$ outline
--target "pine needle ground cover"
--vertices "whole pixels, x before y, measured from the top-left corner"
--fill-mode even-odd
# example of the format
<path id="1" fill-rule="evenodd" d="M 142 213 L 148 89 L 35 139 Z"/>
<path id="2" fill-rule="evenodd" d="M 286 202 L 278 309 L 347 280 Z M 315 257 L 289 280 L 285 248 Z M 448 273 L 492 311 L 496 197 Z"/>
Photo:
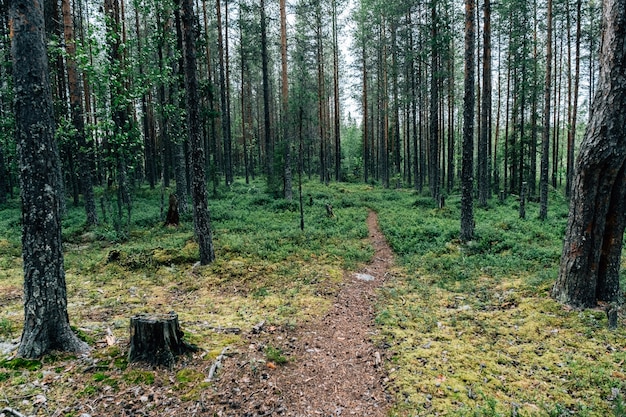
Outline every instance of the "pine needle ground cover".
<path id="1" fill-rule="evenodd" d="M 297 326 L 327 312 L 340 288 L 345 270 L 356 270 L 373 256 L 365 223 L 368 208 L 377 210 L 381 227 L 397 256 L 396 268 L 378 298 L 376 343 L 387 349 L 388 390 L 395 398 L 394 416 L 448 415 L 501 416 L 624 415 L 622 401 L 626 386 L 624 327 L 609 331 L 604 310 L 568 311 L 547 296 L 556 275 L 566 217 L 566 202 L 554 194 L 548 222 L 535 220 L 536 205 L 527 204 L 528 220 L 517 219 L 517 201 L 512 197 L 476 211 L 476 239 L 468 245 L 459 244 L 459 199 L 451 194 L 444 209 L 437 209 L 430 199 L 408 190 L 385 190 L 367 185 L 305 183 L 305 230 L 300 232 L 298 204 L 269 198 L 262 183 L 244 184 L 238 181 L 230 189 L 219 189 L 210 202 L 218 261 L 208 267 L 196 267 L 198 250 L 193 238 L 191 217 L 183 216 L 180 228 L 164 228 L 160 190 L 136 190 L 130 231 L 104 225 L 86 231 L 82 209 L 70 207 L 63 224 L 70 321 L 78 333 L 94 347 L 90 357 L 47 356 L 40 361 L 23 361 L 0 355 L 0 402 L 31 415 L 77 415 L 77 404 L 95 404 L 107 398 L 149 415 L 149 406 L 157 401 L 199 402 L 212 383 L 205 381 L 211 364 L 227 345 L 243 348 L 241 335 L 263 320 L 267 326 Z M 173 370 L 153 369 L 126 363 L 129 318 L 136 313 L 177 312 L 187 340 L 201 347 L 199 354 L 183 359 Z M 18 343 L 23 318 L 19 207 L 15 202 L 0 210 L 0 347 Z M 333 204 L 334 218 L 327 217 L 325 204 Z"/>

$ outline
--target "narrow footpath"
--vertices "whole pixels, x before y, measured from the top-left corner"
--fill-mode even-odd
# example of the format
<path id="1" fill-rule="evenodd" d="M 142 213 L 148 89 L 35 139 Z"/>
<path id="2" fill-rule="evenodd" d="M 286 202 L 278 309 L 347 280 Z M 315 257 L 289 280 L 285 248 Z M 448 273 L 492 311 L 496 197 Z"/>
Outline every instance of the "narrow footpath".
<path id="1" fill-rule="evenodd" d="M 272 334 L 250 334 L 251 346 L 263 347 L 264 343 L 282 341 L 284 347 L 295 360 L 269 371 L 251 366 L 253 359 L 235 356 L 226 359 L 217 384 L 218 390 L 208 402 L 212 403 L 214 416 L 289 416 L 294 417 L 317 416 L 354 416 L 385 417 L 391 401 L 384 388 L 385 373 L 383 365 L 384 351 L 374 345 L 371 340 L 376 331 L 374 324 L 374 304 L 376 297 L 376 289 L 384 282 L 393 263 L 393 254 L 378 226 L 376 213 L 370 212 L 367 220 L 370 239 L 375 250 L 372 262 L 359 272 L 344 272 L 345 281 L 331 309 L 319 320 L 291 330 L 276 329 Z"/>

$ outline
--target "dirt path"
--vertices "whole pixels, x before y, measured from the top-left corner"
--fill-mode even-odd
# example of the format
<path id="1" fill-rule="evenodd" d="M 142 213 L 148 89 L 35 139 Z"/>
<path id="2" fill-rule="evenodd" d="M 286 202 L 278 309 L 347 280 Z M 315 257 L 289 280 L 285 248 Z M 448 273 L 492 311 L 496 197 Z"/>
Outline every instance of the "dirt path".
<path id="1" fill-rule="evenodd" d="M 357 274 L 345 272 L 345 283 L 337 297 L 333 308 L 320 320 L 292 330 L 271 328 L 249 336 L 250 347 L 249 352 L 228 358 L 220 374 L 217 393 L 204 404 L 213 403 L 212 412 L 219 416 L 261 416 L 276 415 L 297 417 L 350 415 L 376 417 L 386 415 L 390 399 L 384 389 L 383 381 L 385 376 L 381 361 L 384 353 L 371 342 L 371 336 L 377 331 L 373 325 L 374 314 L 373 305 L 376 288 L 382 284 L 393 261 L 393 255 L 378 227 L 376 213 L 370 212 L 367 220 L 370 238 L 375 250 L 373 262 Z M 294 360 L 285 365 L 277 366 L 262 361 L 264 350 L 267 345 L 279 347 Z"/>

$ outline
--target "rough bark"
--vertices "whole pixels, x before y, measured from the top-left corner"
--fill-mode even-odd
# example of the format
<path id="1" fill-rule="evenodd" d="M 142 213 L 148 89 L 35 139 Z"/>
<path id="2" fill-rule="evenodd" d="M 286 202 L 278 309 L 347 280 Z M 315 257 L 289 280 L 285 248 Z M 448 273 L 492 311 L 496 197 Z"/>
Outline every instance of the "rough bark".
<path id="1" fill-rule="evenodd" d="M 570 209 L 558 278 L 552 290 L 553 297 L 563 303 L 576 307 L 594 307 L 598 301 L 615 301 L 619 292 L 617 276 L 625 221 L 624 208 L 626 204 L 624 193 L 626 154 L 626 98 L 626 0 L 605 0 L 603 11 L 604 28 L 600 61 L 600 82 L 592 105 L 590 121 L 581 148 L 576 167 L 576 173 L 572 184 Z"/>
<path id="2" fill-rule="evenodd" d="M 483 36 L 483 68 L 482 83 L 481 126 L 478 148 L 477 168 L 478 182 L 478 197 L 480 206 L 485 207 L 490 194 L 489 167 L 489 143 L 491 135 L 491 97 L 492 93 L 491 76 L 491 0 L 485 0 L 483 10 L 484 17 Z"/>
<path id="3" fill-rule="evenodd" d="M 177 198 L 175 194 L 170 194 L 169 199 L 168 210 L 165 222 L 165 226 L 175 226 L 175 227 L 179 226 L 180 219 L 179 212 L 179 203 Z"/>
<path id="4" fill-rule="evenodd" d="M 473 239 L 474 229 L 473 202 L 473 184 L 474 110 L 475 101 L 474 92 L 474 78 L 475 70 L 474 65 L 475 58 L 474 54 L 475 22 L 475 4 L 474 0 L 466 0 L 465 5 L 465 93 L 464 97 L 463 122 L 462 168 L 461 179 L 462 185 L 461 208 L 461 227 L 460 238 L 462 242 L 467 242 Z"/>
<path id="5" fill-rule="evenodd" d="M 318 116 L 319 120 L 318 127 L 320 141 L 319 148 L 320 170 L 320 182 L 327 183 L 328 173 L 328 151 L 326 141 L 326 126 L 325 122 L 326 118 L 326 95 L 325 78 L 324 61 L 322 13 L 320 4 L 317 4 L 315 12 L 316 53 L 317 75 L 317 80 Z"/>
<path id="6" fill-rule="evenodd" d="M 550 131 L 551 85 L 552 75 L 551 77 L 552 65 L 552 0 L 548 0 L 547 9 L 547 30 L 546 53 L 546 72 L 544 90 L 544 119 L 543 124 L 540 171 L 540 207 L 539 218 L 544 221 L 547 217 L 548 205 L 548 184 Z"/>
<path id="7" fill-rule="evenodd" d="M 207 265 L 215 259 L 210 216 L 208 205 L 208 196 L 205 177 L 205 153 L 200 133 L 199 100 L 196 64 L 196 37 L 194 29 L 195 19 L 192 0 L 182 0 L 181 14 L 183 30 L 183 47 L 187 113 L 187 121 L 192 170 L 192 192 L 194 227 L 196 238 L 198 239 L 201 265 Z"/>
<path id="8" fill-rule="evenodd" d="M 51 350 L 79 352 L 88 351 L 88 346 L 77 338 L 70 328 L 67 307 L 65 276 L 63 261 L 60 214 L 60 200 L 58 168 L 60 164 L 54 133 L 53 107 L 44 37 L 44 24 L 41 3 L 30 0 L 12 0 L 10 8 L 10 24 L 12 36 L 12 45 L 17 141 L 19 157 L 23 232 L 22 237 L 24 277 L 24 327 L 18 352 L 20 357 L 37 358 Z"/>
<path id="9" fill-rule="evenodd" d="M 289 130 L 290 128 L 289 105 L 289 96 L 287 50 L 287 31 L 286 8 L 285 0 L 280 0 L 280 9 L 281 65 L 281 84 L 282 118 L 282 128 L 284 151 L 285 160 L 284 163 L 284 198 L 290 201 L 293 200 L 291 158 L 291 143 Z"/>
<path id="10" fill-rule="evenodd" d="M 439 76 L 438 55 L 439 43 L 437 5 L 437 1 L 432 1 L 431 8 L 431 41 L 432 45 L 431 58 L 431 82 L 430 105 L 430 121 L 429 160 L 428 164 L 429 170 L 429 184 L 432 197 L 437 201 L 440 191 L 440 178 L 439 155 L 439 115 L 438 111 L 439 91 Z"/>
<path id="11" fill-rule="evenodd" d="M 566 196 L 570 195 L 572 181 L 574 173 L 574 165 L 575 159 L 574 155 L 575 145 L 576 131 L 578 108 L 578 96 L 580 80 L 580 48 L 582 32 L 581 27 L 581 17 L 582 2 L 581 0 L 577 0 L 576 38 L 575 43 L 575 60 L 574 85 L 572 109 L 568 132 L 567 177 L 566 186 Z"/>
<path id="12" fill-rule="evenodd" d="M 622 167 L 616 179 L 611 192 L 611 198 L 607 212 L 605 231 L 603 238 L 598 269 L 598 281 L 596 291 L 596 296 L 598 300 L 609 302 L 617 302 L 620 298 L 619 273 L 620 270 L 624 231 L 626 224 L 626 186 L 626 162 Z"/>
<path id="13" fill-rule="evenodd" d="M 337 4 L 336 0 L 332 0 L 332 27 L 333 49 L 333 105 L 334 115 L 333 119 L 334 133 L 334 145 L 335 167 L 335 181 L 341 181 L 341 148 L 340 125 L 340 107 L 339 84 L 339 50 L 338 39 L 337 16 Z"/>
<path id="14" fill-rule="evenodd" d="M 222 31 L 223 31 L 221 13 L 221 0 L 216 0 L 216 11 L 218 38 L 219 72 L 220 90 L 220 95 L 222 115 L 221 119 L 222 123 L 222 130 L 224 149 L 224 161 L 226 184 L 231 185 L 233 181 L 232 154 L 230 118 L 230 111 L 227 98 L 228 89 L 226 77 L 226 68 L 224 46 L 225 48 Z"/>

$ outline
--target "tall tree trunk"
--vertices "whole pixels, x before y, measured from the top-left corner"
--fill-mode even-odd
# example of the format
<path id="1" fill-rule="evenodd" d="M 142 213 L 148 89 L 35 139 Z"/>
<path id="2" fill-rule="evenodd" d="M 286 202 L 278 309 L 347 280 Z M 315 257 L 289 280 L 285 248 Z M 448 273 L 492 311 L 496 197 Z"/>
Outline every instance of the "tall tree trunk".
<path id="1" fill-rule="evenodd" d="M 90 348 L 71 331 L 67 310 L 67 299 L 62 247 L 59 183 L 58 168 L 60 164 L 54 134 L 53 107 L 46 50 L 43 15 L 40 2 L 25 0 L 12 0 L 9 13 L 12 36 L 13 71 L 15 91 L 15 109 L 22 202 L 22 243 L 24 278 L 24 326 L 18 353 L 19 357 L 38 358 L 52 350 L 83 352 Z"/>
<path id="2" fill-rule="evenodd" d="M 380 83 L 380 97 L 381 104 L 380 115 L 381 121 L 380 126 L 380 143 L 382 183 L 384 188 L 389 188 L 390 182 L 389 151 L 389 104 L 388 83 L 387 46 L 385 41 L 386 35 L 386 26 L 383 22 L 381 26 L 379 40 L 381 44 L 381 56 L 379 66 L 379 70 L 382 75 Z"/>
<path id="3" fill-rule="evenodd" d="M 619 288 L 618 276 L 626 213 L 626 190 L 623 185 L 626 180 L 626 116 L 626 26 L 626 0 L 605 0 L 603 11 L 604 28 L 600 61 L 600 79 L 598 89 L 592 105 L 590 121 L 581 148 L 576 167 L 576 173 L 572 184 L 570 209 L 558 278 L 552 290 L 553 297 L 563 303 L 576 307 L 594 307 L 598 301 L 618 302 Z"/>
<path id="4" fill-rule="evenodd" d="M 530 121 L 531 127 L 531 137 L 529 153 L 530 159 L 530 171 L 527 178 L 528 186 L 528 194 L 532 199 L 536 194 L 537 160 L 538 118 L 538 102 L 539 98 L 538 69 L 539 58 L 538 41 L 538 22 L 539 18 L 537 15 L 537 0 L 533 0 L 534 25 L 533 34 L 533 68 L 532 83 L 531 106 L 531 117 Z"/>
<path id="5" fill-rule="evenodd" d="M 271 193 L 276 193 L 276 180 L 274 177 L 274 139 L 272 135 L 271 123 L 270 104 L 269 66 L 268 61 L 267 28 L 267 22 L 265 6 L 265 0 L 261 0 L 260 5 L 261 47 L 262 71 L 263 104 L 264 126 L 265 148 L 265 158 L 267 179 L 268 187 Z"/>
<path id="6" fill-rule="evenodd" d="M 212 262 L 215 258 L 212 236 L 211 223 L 207 200 L 208 196 L 205 177 L 205 153 L 200 131 L 199 102 L 196 55 L 196 38 L 194 28 L 195 19 L 192 0 L 182 0 L 181 14 L 183 30 L 183 48 L 186 95 L 188 132 L 192 166 L 192 191 L 194 226 L 195 234 L 199 243 L 200 261 L 201 265 L 206 265 Z"/>
<path id="7" fill-rule="evenodd" d="M 475 40 L 475 0 L 465 0 L 465 52 L 464 56 L 465 60 L 465 87 L 463 117 L 463 141 L 462 164 L 462 173 L 461 177 L 462 185 L 461 208 L 461 229 L 460 238 L 462 242 L 467 242 L 473 239 L 474 229 L 473 202 L 473 160 L 474 142 L 473 138 L 474 134 L 474 111 L 475 103 L 474 90 L 475 58 L 474 54 Z"/>
<path id="8" fill-rule="evenodd" d="M 114 127 L 113 134 L 120 140 L 115 140 L 110 150 L 116 162 L 118 191 L 118 214 L 117 221 L 121 222 L 124 217 L 123 206 L 127 207 L 127 227 L 130 228 L 130 215 L 131 209 L 130 192 L 128 188 L 126 153 L 124 136 L 128 127 L 128 107 L 123 99 L 127 90 L 126 84 L 122 79 L 112 80 L 111 89 L 111 102 Z M 122 47 L 123 29 L 121 24 L 120 7 L 118 0 L 104 0 L 104 7 L 107 18 L 107 30 L 112 36 L 107 36 L 110 62 L 113 71 L 121 72 L 125 64 Z M 120 227 L 121 223 L 116 223 L 116 227 Z"/>
<path id="9" fill-rule="evenodd" d="M 483 67 L 482 86 L 481 124 L 480 137 L 478 147 L 478 197 L 480 206 L 485 207 L 490 194 L 489 167 L 489 145 L 491 134 L 491 96 L 492 92 L 491 79 L 491 0 L 485 0 L 483 10 L 484 17 L 483 36 Z"/>
<path id="10" fill-rule="evenodd" d="M 418 151 L 419 147 L 419 130 L 417 122 L 418 116 L 418 111 L 417 106 L 418 100 L 416 71 L 414 53 L 415 55 L 414 44 L 414 39 L 412 27 L 411 10 L 407 14 L 407 25 L 409 28 L 409 57 L 410 61 L 409 66 L 410 78 L 410 103 L 411 125 L 413 153 L 414 181 L 414 189 L 420 190 L 420 178 L 422 174 L 419 165 L 420 156 Z"/>
<path id="11" fill-rule="evenodd" d="M 369 134 L 369 126 L 368 109 L 369 105 L 368 98 L 368 80 L 366 38 L 362 32 L 362 47 L 361 45 L 362 53 L 362 77 L 363 81 L 362 88 L 362 103 L 363 119 L 362 123 L 363 141 L 363 149 L 364 181 L 368 184 L 370 173 L 370 157 Z"/>
<path id="12" fill-rule="evenodd" d="M 153 137 L 154 127 L 150 124 L 154 122 L 151 116 L 152 109 L 147 108 L 152 104 L 149 99 L 149 90 L 142 91 L 141 98 L 142 124 L 144 139 L 144 167 L 146 176 L 151 189 L 154 189 L 156 185 L 156 145 L 154 135 Z M 144 65 L 142 55 L 142 40 L 141 27 L 139 15 L 139 7 L 135 7 L 135 32 L 137 39 L 137 46 L 139 53 L 138 61 L 139 65 L 139 79 L 143 81 L 144 75 Z"/>
<path id="13" fill-rule="evenodd" d="M 552 68 L 552 0 L 548 0 L 547 7 L 547 30 L 546 53 L 546 71 L 544 93 L 544 116 L 542 138 L 542 146 L 540 176 L 540 207 L 539 218 L 544 221 L 547 217 L 548 205 L 548 185 L 549 155 L 550 133 L 550 115 Z"/>
<path id="14" fill-rule="evenodd" d="M 326 102 L 325 83 L 324 58 L 322 31 L 322 20 L 320 7 L 318 4 L 316 12 L 316 29 L 317 63 L 318 102 L 319 129 L 320 151 L 320 181 L 323 183 L 327 183 L 327 173 L 328 169 L 327 164 L 327 156 L 328 152 L 326 144 L 325 113 Z"/>
<path id="15" fill-rule="evenodd" d="M 430 134 L 429 147 L 429 183 L 431 195 L 434 199 L 438 199 L 440 194 L 440 177 L 439 154 L 439 112 L 438 108 L 439 96 L 439 61 L 438 56 L 440 43 L 438 29 L 439 24 L 438 22 L 437 1 L 432 1 L 431 8 L 431 80 L 430 103 Z"/>
<path id="16" fill-rule="evenodd" d="M 341 181 L 341 153 L 340 118 L 339 75 L 339 50 L 338 39 L 337 16 L 337 0 L 332 0 L 332 27 L 333 49 L 333 105 L 334 115 L 333 119 L 334 133 L 335 179 L 337 181 Z"/>
<path id="17" fill-rule="evenodd" d="M 454 57 L 452 52 L 448 58 L 448 95 L 447 99 L 448 103 L 448 116 L 447 139 L 448 144 L 447 167 L 447 190 L 450 194 L 454 186 L 455 172 L 455 134 L 454 129 L 455 85 L 455 78 Z M 450 51 L 454 50 L 453 39 L 451 42 Z"/>
<path id="18" fill-rule="evenodd" d="M 210 170 L 210 174 L 213 184 L 214 190 L 217 186 L 218 182 L 217 167 L 219 162 L 222 158 L 220 148 L 217 143 L 217 136 L 216 116 L 210 116 L 209 119 L 208 133 L 209 139 L 209 154 L 206 158 L 206 167 Z M 208 25 L 207 0 L 202 0 L 203 24 L 205 36 L 204 40 L 205 46 L 205 55 L 207 68 L 206 73 L 208 85 L 213 85 L 214 75 L 213 67 L 211 59 L 211 40 Z M 216 106 L 213 88 L 208 88 L 207 97 L 209 112 L 212 115 L 216 114 Z"/>
<path id="19" fill-rule="evenodd" d="M 247 94 L 247 87 L 249 84 L 249 69 L 246 57 L 246 52 L 243 27 L 243 11 L 240 3 L 239 15 L 240 47 L 241 93 L 241 120 L 242 138 L 245 181 L 248 185 L 250 180 L 248 142 L 249 138 L 248 127 L 248 105 L 252 99 L 250 95 Z"/>
<path id="20" fill-rule="evenodd" d="M 86 216 L 87 224 L 91 226 L 98 224 L 98 218 L 94 193 L 92 183 L 91 169 L 92 163 L 89 157 L 91 153 L 86 140 L 82 92 L 75 58 L 76 54 L 76 48 L 74 36 L 74 28 L 71 10 L 69 0 L 62 0 L 62 10 L 64 26 L 64 33 L 67 56 L 66 63 L 70 101 L 70 106 L 71 118 L 73 126 L 76 131 L 75 138 L 78 149 L 77 153 L 80 173 L 79 177 L 85 205 Z"/>
<path id="21" fill-rule="evenodd" d="M 230 121 L 230 110 L 228 100 L 228 89 L 226 73 L 225 48 L 223 33 L 223 28 L 221 14 L 221 0 L 216 0 L 217 25 L 218 35 L 219 74 L 220 89 L 222 132 L 224 148 L 224 164 L 226 184 L 231 185 L 233 181 L 232 152 Z M 226 8 L 228 3 L 226 2 Z"/>
<path id="22" fill-rule="evenodd" d="M 568 135 L 567 171 L 566 192 L 566 196 L 570 196 L 574 171 L 574 165 L 575 159 L 574 155 L 577 119 L 579 83 L 580 79 L 580 52 L 581 36 L 582 0 L 577 0 L 576 6 L 577 10 L 576 27 L 575 54 L 574 88 L 573 93 L 573 99 L 571 117 L 569 124 Z"/>
<path id="23" fill-rule="evenodd" d="M 289 95 L 287 51 L 287 25 L 285 0 L 280 0 L 280 21 L 281 43 L 281 79 L 282 83 L 281 87 L 282 105 L 282 127 L 284 151 L 285 158 L 284 165 L 284 198 L 290 201 L 293 199 L 291 161 L 291 142 L 290 137 L 291 119 L 289 116 Z"/>

